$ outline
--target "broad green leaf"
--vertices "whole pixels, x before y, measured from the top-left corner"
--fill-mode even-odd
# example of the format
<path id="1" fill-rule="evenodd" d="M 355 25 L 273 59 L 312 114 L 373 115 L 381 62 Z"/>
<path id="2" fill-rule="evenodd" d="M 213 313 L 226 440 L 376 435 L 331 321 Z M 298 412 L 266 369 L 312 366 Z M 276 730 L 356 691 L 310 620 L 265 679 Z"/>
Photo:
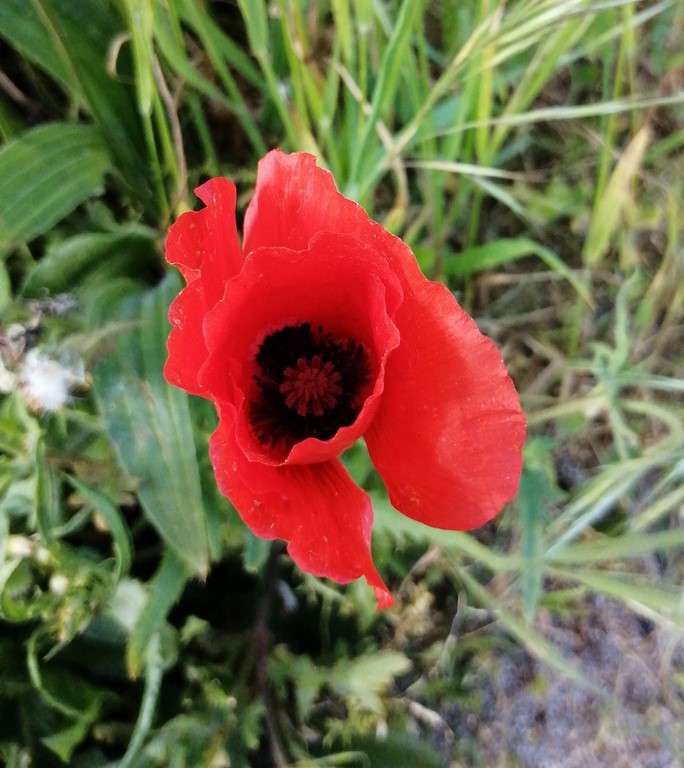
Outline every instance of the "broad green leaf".
<path id="1" fill-rule="evenodd" d="M 155 257 L 154 245 L 157 235 L 155 230 L 136 224 L 127 224 L 112 232 L 100 232 L 80 234 L 48 246 L 45 255 L 31 270 L 22 289 L 23 295 L 29 297 L 44 297 L 46 290 L 51 295 L 76 289 L 84 293 L 94 285 L 103 285 L 115 278 L 130 275 L 138 277 L 146 266 L 150 265 Z"/>
<path id="2" fill-rule="evenodd" d="M 94 118 L 131 194 L 151 207 L 150 181 L 144 140 L 134 105 L 135 94 L 131 86 L 127 84 L 128 76 L 122 63 L 123 75 L 118 77 L 108 71 L 108 53 L 117 36 L 124 31 L 122 21 L 114 11 L 113 4 L 99 0 L 1 0 L 0 5 L 0 35 L 28 60 L 35 63 L 63 86 L 69 96 Z M 60 181 L 68 181 L 65 175 Z"/>
<path id="3" fill-rule="evenodd" d="M 110 168 L 110 159 L 99 130 L 89 125 L 54 123 L 38 127 L 6 145 L 0 152 L 0 250 L 16 243 L 29 240 L 47 231 L 84 201 L 103 192 L 105 172 Z"/>
<path id="4" fill-rule="evenodd" d="M 4 93 L 0 93 L 0 144 L 4 144 L 21 134 L 25 129 L 24 121 L 21 119 L 19 111 L 14 104 Z"/>
<path id="5" fill-rule="evenodd" d="M 9 518 L 31 517 L 35 512 L 36 490 L 36 476 L 34 474 L 28 477 L 19 479 L 9 478 L 5 475 L 2 482 L 3 490 L 3 494 L 0 500 L 0 515 Z"/>
<path id="6" fill-rule="evenodd" d="M 33 563 L 27 558 L 8 560 L 0 568 L 0 616 L 4 621 L 21 623 L 39 618 L 44 611 L 50 607 L 50 597 L 39 591 L 34 589 L 34 582 Z"/>
<path id="7" fill-rule="evenodd" d="M 170 273 L 157 288 L 125 299 L 116 313 L 100 306 L 100 322 L 105 320 L 124 322 L 125 331 L 118 334 L 112 351 L 96 363 L 93 370 L 93 386 L 98 406 L 121 467 L 140 482 L 138 494 L 147 518 L 190 570 L 201 575 L 206 574 L 209 558 L 205 516 L 187 395 L 166 383 L 163 377 L 163 367 L 166 357 L 166 340 L 169 330 L 167 314 L 169 304 L 181 286 L 176 274 Z"/>
<path id="8" fill-rule="evenodd" d="M 91 634 L 95 633 L 97 637 L 105 636 L 121 642 L 132 633 L 144 609 L 147 599 L 147 594 L 141 582 L 130 578 L 121 580 L 117 585 L 116 590 L 110 599 L 106 610 L 102 615 L 96 616 L 93 623 L 89 627 L 87 631 Z"/>
<path id="9" fill-rule="evenodd" d="M 46 72 L 70 91 L 76 90 L 78 86 L 74 72 L 70 71 L 67 60 L 60 52 L 56 41 L 41 15 L 41 3 L 23 0 L 4 0 L 0 7 L 0 35 L 27 59 L 37 64 Z"/>

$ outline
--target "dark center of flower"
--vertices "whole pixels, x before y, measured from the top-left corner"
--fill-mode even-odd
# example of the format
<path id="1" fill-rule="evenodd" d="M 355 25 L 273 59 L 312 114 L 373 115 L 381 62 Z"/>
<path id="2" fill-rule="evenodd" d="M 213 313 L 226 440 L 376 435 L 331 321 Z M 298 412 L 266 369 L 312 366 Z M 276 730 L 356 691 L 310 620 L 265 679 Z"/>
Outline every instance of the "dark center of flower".
<path id="1" fill-rule="evenodd" d="M 260 346 L 256 356 L 257 372 L 254 377 L 257 387 L 255 396 L 249 407 L 249 419 L 257 439 L 264 445 L 279 445 L 288 448 L 309 436 L 323 440 L 331 439 L 340 427 L 352 424 L 362 407 L 362 389 L 369 380 L 371 369 L 369 357 L 362 344 L 352 339 L 337 339 L 320 327 L 315 331 L 309 322 L 298 325 L 289 325 L 267 336 Z"/>
<path id="2" fill-rule="evenodd" d="M 339 383 L 342 377 L 334 368 L 331 362 L 324 362 L 319 354 L 310 359 L 303 357 L 299 358 L 295 367 L 289 367 L 285 369 L 284 374 L 285 379 L 279 386 L 280 393 L 285 395 L 285 404 L 290 408 L 294 408 L 302 418 L 311 412 L 318 417 L 323 415 L 325 410 L 332 408 L 337 404 L 337 396 L 343 393 Z"/>

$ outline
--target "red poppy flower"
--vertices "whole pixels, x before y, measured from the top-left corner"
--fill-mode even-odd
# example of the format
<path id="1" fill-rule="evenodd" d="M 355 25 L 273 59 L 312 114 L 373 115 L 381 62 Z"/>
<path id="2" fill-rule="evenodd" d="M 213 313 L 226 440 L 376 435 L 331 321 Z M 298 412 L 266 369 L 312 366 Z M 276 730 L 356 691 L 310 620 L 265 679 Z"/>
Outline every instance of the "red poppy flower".
<path id="1" fill-rule="evenodd" d="M 225 178 L 213 178 L 195 191 L 207 207 L 184 215 L 170 228 L 166 248 L 167 260 L 179 267 L 188 284 L 170 307 L 169 358 L 164 372 L 169 383 L 214 401 L 220 422 L 211 440 L 210 453 L 219 487 L 257 537 L 286 539 L 290 555 L 304 571 L 345 583 L 364 575 L 382 608 L 394 602 L 373 564 L 370 551 L 372 508 L 369 496 L 353 482 L 337 457 L 363 435 L 373 462 L 386 485 L 392 504 L 402 513 L 433 527 L 463 530 L 479 526 L 494 517 L 517 490 L 526 425 L 516 393 L 496 346 L 482 335 L 445 286 L 425 279 L 407 245 L 367 217 L 362 208 L 337 192 L 331 174 L 316 166 L 314 156 L 300 153 L 287 155 L 275 150 L 260 162 L 254 196 L 246 212 L 241 249 L 235 223 L 235 186 Z"/>

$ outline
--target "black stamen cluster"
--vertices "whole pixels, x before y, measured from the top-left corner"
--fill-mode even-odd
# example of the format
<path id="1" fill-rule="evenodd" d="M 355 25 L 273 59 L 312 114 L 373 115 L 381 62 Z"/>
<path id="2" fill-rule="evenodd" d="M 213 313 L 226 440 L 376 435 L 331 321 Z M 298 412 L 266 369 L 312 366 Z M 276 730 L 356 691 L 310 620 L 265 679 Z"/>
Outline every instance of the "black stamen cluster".
<path id="1" fill-rule="evenodd" d="M 351 339 L 336 340 L 320 326 L 314 330 L 310 322 L 284 327 L 265 338 L 255 356 L 259 371 L 254 377 L 258 388 L 256 397 L 249 405 L 249 419 L 256 437 L 264 445 L 282 445 L 288 448 L 305 438 L 314 437 L 323 440 L 331 439 L 340 427 L 352 424 L 361 409 L 360 395 L 362 387 L 368 382 L 371 372 L 369 359 L 363 345 Z M 327 408 L 321 416 L 310 413 L 302 416 L 293 408 L 287 406 L 279 387 L 286 379 L 285 370 L 296 366 L 299 358 L 310 360 L 317 355 L 321 357 L 323 364 L 329 362 L 340 376 L 339 385 L 342 390 L 334 406 Z"/>

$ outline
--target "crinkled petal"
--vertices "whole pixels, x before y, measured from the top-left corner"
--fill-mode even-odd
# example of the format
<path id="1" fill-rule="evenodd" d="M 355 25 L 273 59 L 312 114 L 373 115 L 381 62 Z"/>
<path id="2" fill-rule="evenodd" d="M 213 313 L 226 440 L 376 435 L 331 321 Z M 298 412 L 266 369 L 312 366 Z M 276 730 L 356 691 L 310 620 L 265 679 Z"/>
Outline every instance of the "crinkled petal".
<path id="1" fill-rule="evenodd" d="M 242 259 L 235 221 L 235 187 L 229 180 L 216 177 L 195 190 L 199 198 L 206 203 L 206 207 L 196 212 L 185 213 L 169 228 L 166 244 L 166 257 L 169 262 L 179 267 L 188 284 L 171 305 L 169 319 L 173 326 L 168 343 L 169 356 L 165 369 L 167 381 L 194 394 L 203 394 L 196 376 L 207 355 L 202 330 L 203 317 L 221 298 L 227 281 L 240 271 Z"/>
<path id="2" fill-rule="evenodd" d="M 467 530 L 483 524 L 498 514 L 517 491 L 522 461 L 521 451 L 525 436 L 525 421 L 513 383 L 507 374 L 500 352 L 458 305 L 445 286 L 424 280 L 406 297 L 395 319 L 402 332 L 402 344 L 389 358 L 386 368 L 386 384 L 380 408 L 365 437 L 372 461 L 385 481 L 392 504 L 403 513 L 435 528 Z"/>
<path id="3" fill-rule="evenodd" d="M 343 584 L 363 576 L 374 590 L 380 609 L 394 603 L 392 596 L 374 566 L 370 551 L 370 542 L 373 512 L 369 497 L 352 480 L 338 459 L 313 464 L 275 467 L 248 461 L 235 442 L 234 409 L 227 404 L 220 408 L 220 424 L 211 439 L 210 452 L 219 488 L 233 503 L 243 520 L 257 536 L 267 539 L 283 539 L 288 542 L 288 553 L 301 569 L 316 576 L 329 578 Z"/>
<path id="4" fill-rule="evenodd" d="M 172 264 L 177 265 L 188 283 L 199 278 L 202 284 L 207 304 L 212 307 L 221 297 L 223 284 L 241 270 L 242 259 L 235 219 L 236 190 L 234 184 L 226 178 L 219 177 L 211 179 L 195 189 L 195 193 L 206 206 L 201 210 L 184 213 L 169 229 L 166 244 L 166 258 Z"/>
<path id="5" fill-rule="evenodd" d="M 244 224 L 244 250 L 246 254 L 260 247 L 281 246 L 296 250 L 304 250 L 315 233 L 327 231 L 352 235 L 371 246 L 375 245 L 372 230 L 384 230 L 370 219 L 358 204 L 344 197 L 337 191 L 333 177 L 329 172 L 317 166 L 315 156 L 305 153 L 286 154 L 278 150 L 272 150 L 259 162 L 255 192 L 246 212 Z"/>
<path id="6" fill-rule="evenodd" d="M 202 395 L 203 390 L 198 381 L 198 372 L 206 360 L 207 352 L 202 327 L 206 311 L 200 280 L 195 280 L 182 290 L 169 309 L 169 320 L 173 327 L 167 341 L 168 356 L 164 369 L 164 375 L 168 382 L 193 394 Z"/>

